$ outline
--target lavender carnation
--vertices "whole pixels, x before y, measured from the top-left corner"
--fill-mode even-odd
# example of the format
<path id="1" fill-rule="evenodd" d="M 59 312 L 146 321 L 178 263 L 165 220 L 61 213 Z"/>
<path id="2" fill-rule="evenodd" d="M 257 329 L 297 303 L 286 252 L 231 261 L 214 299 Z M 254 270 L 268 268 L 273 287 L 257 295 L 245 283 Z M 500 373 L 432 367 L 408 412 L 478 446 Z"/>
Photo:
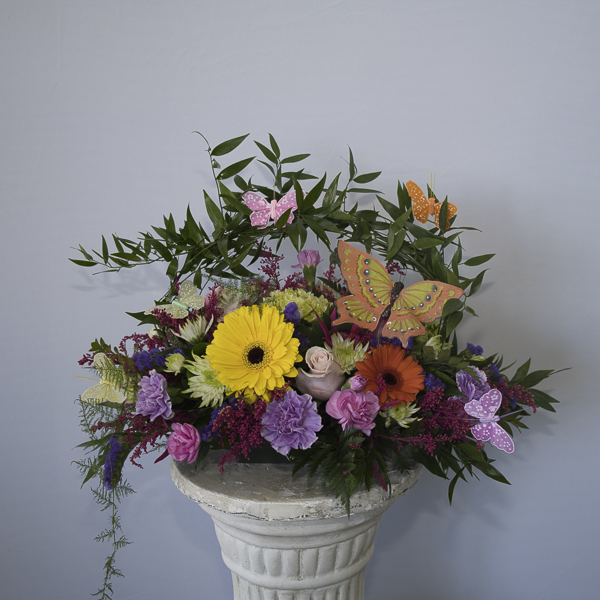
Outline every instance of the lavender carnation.
<path id="1" fill-rule="evenodd" d="M 141 377 L 140 388 L 137 395 L 136 412 L 148 417 L 153 421 L 160 416 L 167 418 L 171 417 L 173 413 L 170 399 L 167 393 L 167 383 L 165 378 L 154 370 L 151 370 L 148 376 Z"/>
<path id="2" fill-rule="evenodd" d="M 316 432 L 322 428 L 322 420 L 317 411 L 317 405 L 308 394 L 300 395 L 293 390 L 289 390 L 280 401 L 275 400 L 268 404 L 262 419 L 262 426 L 261 433 L 262 437 L 269 441 L 274 449 L 281 454 L 287 455 L 291 449 L 308 449 L 317 439 Z"/>
<path id="3" fill-rule="evenodd" d="M 460 398 L 461 400 L 466 401 L 479 400 L 483 394 L 487 393 L 491 388 L 484 372 L 477 368 L 471 367 L 472 370 L 476 373 L 477 377 L 475 378 L 464 371 L 459 371 L 456 377 L 457 385 L 460 391 L 467 399 Z"/>

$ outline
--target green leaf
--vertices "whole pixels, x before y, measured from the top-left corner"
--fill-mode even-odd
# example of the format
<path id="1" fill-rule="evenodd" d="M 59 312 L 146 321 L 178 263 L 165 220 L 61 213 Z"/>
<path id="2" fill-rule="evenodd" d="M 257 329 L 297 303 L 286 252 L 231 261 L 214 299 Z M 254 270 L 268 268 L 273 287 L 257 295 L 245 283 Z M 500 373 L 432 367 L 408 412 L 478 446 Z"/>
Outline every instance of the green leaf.
<path id="1" fill-rule="evenodd" d="M 337 188 L 339 180 L 340 174 L 338 174 L 333 180 L 329 187 L 327 189 L 323 199 L 323 206 L 327 206 L 332 204 L 336 202 L 337 196 Z"/>
<path id="2" fill-rule="evenodd" d="M 230 165 L 221 171 L 217 176 L 218 179 L 221 180 L 227 179 L 232 177 L 240 172 L 245 168 L 253 161 L 255 157 L 251 157 L 237 162 Z"/>
<path id="3" fill-rule="evenodd" d="M 474 462 L 473 465 L 483 473 L 487 476 L 501 483 L 504 483 L 510 486 L 510 482 L 504 477 L 500 471 L 499 471 L 489 463 L 482 463 Z"/>
<path id="4" fill-rule="evenodd" d="M 102 236 L 102 257 L 105 263 L 107 263 L 108 262 L 109 254 L 107 243 L 104 236 Z"/>
<path id="5" fill-rule="evenodd" d="M 354 193 L 373 194 L 378 194 L 382 193 L 379 190 L 367 188 L 351 188 L 346 191 L 349 193 Z"/>
<path id="6" fill-rule="evenodd" d="M 358 184 L 365 184 L 370 182 L 374 180 L 380 176 L 381 175 L 381 171 L 377 172 L 374 172 L 361 175 L 357 176 L 354 178 L 354 182 Z"/>
<path id="7" fill-rule="evenodd" d="M 400 250 L 405 240 L 406 234 L 406 230 L 402 230 L 394 235 L 394 241 L 392 246 L 389 250 L 386 255 L 386 260 L 389 261 L 393 260 L 396 255 Z"/>
<path id="8" fill-rule="evenodd" d="M 528 359 L 524 364 L 520 366 L 511 380 L 510 383 L 513 384 L 521 383 L 521 382 L 526 376 L 528 374 L 531 362 L 531 359 Z"/>
<path id="9" fill-rule="evenodd" d="M 426 237 L 415 240 L 413 244 L 415 248 L 421 249 L 432 248 L 442 244 L 443 240 L 436 238 Z"/>
<path id="10" fill-rule="evenodd" d="M 223 228 L 224 224 L 222 213 L 214 202 L 208 195 L 205 191 L 204 193 L 205 203 L 208 215 L 214 227 L 215 231 L 221 230 Z"/>
<path id="11" fill-rule="evenodd" d="M 298 205 L 298 210 L 304 211 L 312 207 L 316 202 L 320 196 L 323 190 L 326 180 L 326 173 L 315 185 L 308 193 L 304 198 L 296 196 L 296 200 Z"/>
<path id="12" fill-rule="evenodd" d="M 487 254 L 483 255 L 480 255 L 466 260 L 464 264 L 467 266 L 477 266 L 484 263 L 488 261 L 496 255 L 494 254 Z"/>
<path id="13" fill-rule="evenodd" d="M 486 268 L 485 270 L 481 271 L 473 280 L 470 287 L 468 295 L 471 296 L 475 294 L 480 288 L 486 271 L 488 270 Z"/>
<path id="14" fill-rule="evenodd" d="M 462 321 L 463 317 L 463 312 L 454 312 L 447 317 L 446 324 L 446 336 L 449 337 L 451 333 L 458 325 Z"/>
<path id="15" fill-rule="evenodd" d="M 68 259 L 72 262 L 80 266 L 86 267 L 90 267 L 98 265 L 99 264 L 95 261 L 88 261 L 76 259 Z"/>
<path id="16" fill-rule="evenodd" d="M 552 404 L 560 402 L 548 394 L 540 390 L 534 389 L 528 390 L 530 391 L 533 395 L 536 406 L 545 410 L 552 412 L 556 412 Z"/>
<path id="17" fill-rule="evenodd" d="M 355 175 L 356 177 L 357 171 L 352 151 L 350 147 L 348 147 L 349 153 L 349 177 L 350 181 L 354 180 Z"/>
<path id="18" fill-rule="evenodd" d="M 239 146 L 248 136 L 250 134 L 246 134 L 226 141 L 219 144 L 210 153 L 212 157 L 217 156 L 221 156 L 229 153 Z"/>
<path id="19" fill-rule="evenodd" d="M 279 162 L 281 163 L 279 164 L 286 164 L 298 162 L 304 160 L 310 156 L 310 154 L 297 154 L 299 155 L 295 155 L 285 158 Z"/>
<path id="20" fill-rule="evenodd" d="M 275 154 L 267 147 L 261 143 L 256 141 L 253 143 L 255 143 L 267 159 L 272 163 L 276 164 L 277 162 L 277 158 Z"/>
<path id="21" fill-rule="evenodd" d="M 279 232 L 280 231 L 284 228 L 288 220 L 292 210 L 292 208 L 290 208 L 287 210 L 277 219 L 276 224 L 276 228 Z"/>
<path id="22" fill-rule="evenodd" d="M 404 214 L 402 210 L 380 196 L 378 194 L 376 197 L 382 206 L 391 217 L 392 219 L 397 220 L 402 218 Z M 408 215 L 405 217 L 408 218 Z"/>
<path id="23" fill-rule="evenodd" d="M 520 383 L 524 388 L 529 388 L 533 387 L 554 373 L 554 370 L 539 370 L 529 373 Z"/>
<path id="24" fill-rule="evenodd" d="M 485 462 L 485 459 L 480 450 L 478 450 L 476 446 L 471 444 L 465 443 L 457 445 L 457 449 L 461 451 L 474 462 Z"/>
<path id="25" fill-rule="evenodd" d="M 279 147 L 273 136 L 269 133 L 269 138 L 271 147 L 273 151 L 277 158 L 279 158 L 281 154 L 280 151 Z"/>
<path id="26" fill-rule="evenodd" d="M 460 299 L 454 298 L 450 298 L 445 304 L 443 308 L 442 317 L 444 318 L 453 313 L 463 308 L 463 303 Z"/>

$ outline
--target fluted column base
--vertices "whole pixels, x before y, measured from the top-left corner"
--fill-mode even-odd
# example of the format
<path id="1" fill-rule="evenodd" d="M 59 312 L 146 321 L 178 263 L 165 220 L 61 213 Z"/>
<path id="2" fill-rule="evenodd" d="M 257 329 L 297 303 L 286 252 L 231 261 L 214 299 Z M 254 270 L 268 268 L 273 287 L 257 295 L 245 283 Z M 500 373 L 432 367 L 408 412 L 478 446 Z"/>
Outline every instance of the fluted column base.
<path id="1" fill-rule="evenodd" d="M 376 487 L 360 490 L 352 498 L 350 518 L 341 503 L 323 491 L 318 483 L 309 489 L 306 477 L 291 477 L 291 464 L 242 464 L 228 465 L 223 476 L 218 473 L 216 452 L 194 473 L 189 466 L 171 462 L 171 475 L 178 488 L 186 495 L 196 501 L 213 519 L 224 562 L 232 573 L 235 600 L 364 600 L 364 570 L 373 553 L 375 536 L 380 518 L 396 499 L 405 493 L 417 482 L 420 472 L 391 473 L 392 489 L 388 492 Z"/>

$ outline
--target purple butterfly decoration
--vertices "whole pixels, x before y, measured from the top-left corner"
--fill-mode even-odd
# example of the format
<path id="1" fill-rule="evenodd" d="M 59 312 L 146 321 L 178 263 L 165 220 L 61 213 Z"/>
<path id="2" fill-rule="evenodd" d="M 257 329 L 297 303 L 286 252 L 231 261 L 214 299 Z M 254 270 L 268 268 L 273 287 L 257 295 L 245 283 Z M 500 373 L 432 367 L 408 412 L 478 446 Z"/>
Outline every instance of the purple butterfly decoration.
<path id="1" fill-rule="evenodd" d="M 294 218 L 293 212 L 297 207 L 295 191 L 292 191 L 283 196 L 279 201 L 275 200 L 269 202 L 262 196 L 254 192 L 248 191 L 241 196 L 245 204 L 253 211 L 250 216 L 251 224 L 260 229 L 267 227 L 270 219 L 277 221 L 291 207 L 291 211 L 287 223 L 291 224 Z"/>
<path id="2" fill-rule="evenodd" d="M 469 415 L 478 419 L 479 423 L 475 424 L 471 429 L 473 436 L 478 440 L 484 442 L 489 440 L 492 445 L 508 453 L 514 453 L 514 442 L 507 432 L 501 427 L 497 423 L 501 417 L 495 415 L 501 404 L 502 399 L 502 395 L 500 391 L 496 389 L 491 389 L 477 400 L 473 400 L 465 404 L 464 409 Z"/>

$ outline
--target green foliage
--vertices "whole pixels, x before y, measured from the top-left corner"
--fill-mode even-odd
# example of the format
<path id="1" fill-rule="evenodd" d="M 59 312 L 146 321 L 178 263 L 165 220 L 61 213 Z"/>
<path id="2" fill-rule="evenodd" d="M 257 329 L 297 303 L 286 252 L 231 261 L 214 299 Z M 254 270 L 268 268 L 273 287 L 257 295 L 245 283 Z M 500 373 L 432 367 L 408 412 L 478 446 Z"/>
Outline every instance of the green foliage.
<path id="1" fill-rule="evenodd" d="M 104 465 L 108 448 L 108 436 L 102 436 L 94 428 L 99 422 L 113 419 L 116 415 L 118 409 L 105 404 L 93 405 L 78 400 L 80 411 L 80 422 L 82 430 L 87 434 L 89 441 L 81 445 L 88 454 L 94 451 L 98 452 L 94 458 L 85 458 L 74 462 L 83 477 L 82 487 L 89 480 L 96 478 L 96 485 L 91 487 L 94 500 L 108 516 L 108 526 L 96 537 L 94 541 L 110 543 L 111 551 L 104 562 L 104 576 L 102 585 L 93 596 L 103 600 L 110 600 L 113 596 L 112 578 L 124 576 L 115 564 L 117 551 L 130 544 L 122 531 L 120 518 L 118 514 L 118 504 L 126 497 L 135 492 L 123 477 L 114 478 L 119 482 L 114 484 L 112 489 L 107 489 L 104 484 Z"/>

